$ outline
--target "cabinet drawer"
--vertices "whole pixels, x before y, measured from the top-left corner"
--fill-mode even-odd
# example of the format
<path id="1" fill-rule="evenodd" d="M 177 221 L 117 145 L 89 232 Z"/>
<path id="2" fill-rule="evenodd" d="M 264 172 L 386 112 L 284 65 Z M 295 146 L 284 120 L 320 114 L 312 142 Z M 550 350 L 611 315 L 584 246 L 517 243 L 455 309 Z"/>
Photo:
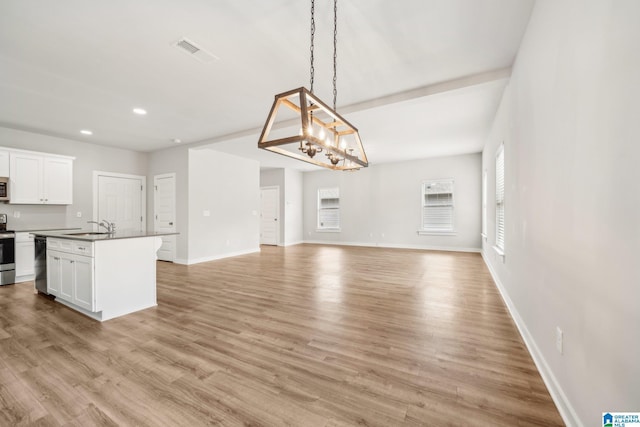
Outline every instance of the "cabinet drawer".
<path id="1" fill-rule="evenodd" d="M 34 238 L 33 234 L 32 234 L 28 232 L 17 232 L 15 236 L 15 241 L 16 243 L 29 242 L 33 242 Z"/>
<path id="2" fill-rule="evenodd" d="M 72 241 L 72 244 L 73 252 L 81 255 L 92 256 L 93 256 L 93 243 L 89 242 Z"/>
<path id="3" fill-rule="evenodd" d="M 47 238 L 47 249 L 59 251 L 67 253 L 71 253 L 88 256 L 93 256 L 93 242 L 86 241 L 82 241 L 63 239 L 51 238 Z"/>
<path id="4" fill-rule="evenodd" d="M 65 239 L 47 238 L 47 248 L 71 253 L 73 252 L 73 241 Z"/>

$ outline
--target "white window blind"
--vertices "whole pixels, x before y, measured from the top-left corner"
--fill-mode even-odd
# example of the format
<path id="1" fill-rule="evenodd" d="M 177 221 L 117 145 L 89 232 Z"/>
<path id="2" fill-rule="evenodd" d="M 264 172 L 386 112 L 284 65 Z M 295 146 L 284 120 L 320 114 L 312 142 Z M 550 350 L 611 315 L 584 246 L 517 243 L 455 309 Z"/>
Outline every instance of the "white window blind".
<path id="1" fill-rule="evenodd" d="M 422 220 L 422 229 L 425 231 L 440 232 L 450 232 L 454 231 L 454 180 L 438 180 L 436 181 L 427 181 L 423 183 Z"/>
<path id="2" fill-rule="evenodd" d="M 326 188 L 318 190 L 318 229 L 331 229 L 336 230 L 340 228 L 340 205 L 339 188 Z"/>
<path id="3" fill-rule="evenodd" d="M 483 173 L 482 188 L 482 234 L 486 240 L 487 230 L 487 196 L 488 198 L 487 191 L 487 173 L 486 169 Z"/>
<path id="4" fill-rule="evenodd" d="M 504 198 L 505 194 L 504 167 L 504 147 L 501 146 L 496 155 L 496 246 L 504 251 L 505 227 L 505 215 Z"/>

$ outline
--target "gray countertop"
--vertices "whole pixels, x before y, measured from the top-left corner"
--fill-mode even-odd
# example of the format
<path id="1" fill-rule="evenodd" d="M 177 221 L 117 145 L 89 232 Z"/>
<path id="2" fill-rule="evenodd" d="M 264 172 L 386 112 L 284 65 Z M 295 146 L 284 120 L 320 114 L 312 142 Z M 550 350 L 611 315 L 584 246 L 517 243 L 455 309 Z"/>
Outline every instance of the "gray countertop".
<path id="1" fill-rule="evenodd" d="M 76 233 L 93 233 L 93 230 L 85 230 L 71 229 L 73 230 L 61 231 L 36 231 L 31 233 L 37 236 L 52 237 L 66 239 L 88 241 L 99 241 L 138 238 L 151 237 L 173 235 L 177 235 L 178 233 L 145 231 L 117 231 L 114 233 L 105 233 L 95 234 L 79 235 Z"/>
<path id="2" fill-rule="evenodd" d="M 77 230 L 82 229 L 78 227 L 63 227 L 45 226 L 40 227 L 26 227 L 10 228 L 17 233 L 24 232 L 29 232 L 33 233 L 36 232 L 54 231 Z"/>

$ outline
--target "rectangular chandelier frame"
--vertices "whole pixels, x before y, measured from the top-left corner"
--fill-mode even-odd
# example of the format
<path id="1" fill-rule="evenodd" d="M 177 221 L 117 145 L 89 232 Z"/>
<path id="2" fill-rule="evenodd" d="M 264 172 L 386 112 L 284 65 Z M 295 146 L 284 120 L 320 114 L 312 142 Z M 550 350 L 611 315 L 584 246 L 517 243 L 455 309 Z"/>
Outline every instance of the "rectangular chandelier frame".
<path id="1" fill-rule="evenodd" d="M 276 95 L 275 99 L 259 139 L 257 147 L 319 166 L 335 170 L 357 170 L 368 165 L 368 161 L 357 129 L 341 116 L 305 88 L 302 87 Z M 287 121 L 283 124 L 288 125 L 296 131 L 294 135 L 287 136 L 269 140 L 276 118 L 284 107 L 289 115 L 292 111 L 296 118 Z M 301 150 L 309 148 L 318 152 L 313 158 Z M 340 159 L 337 164 L 332 164 L 331 159 Z M 326 137 L 319 136 L 326 133 Z"/>

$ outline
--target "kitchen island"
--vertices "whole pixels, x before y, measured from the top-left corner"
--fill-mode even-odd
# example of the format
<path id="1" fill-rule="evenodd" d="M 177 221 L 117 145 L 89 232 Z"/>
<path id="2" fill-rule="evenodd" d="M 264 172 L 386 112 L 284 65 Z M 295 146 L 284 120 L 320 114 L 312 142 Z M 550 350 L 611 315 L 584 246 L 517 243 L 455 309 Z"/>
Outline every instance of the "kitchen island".
<path id="1" fill-rule="evenodd" d="M 160 236 L 177 233 L 163 233 L 128 231 L 119 231 L 112 233 L 100 233 L 88 231 L 36 232 L 32 234 L 46 238 L 47 293 L 56 297 L 56 301 L 99 321 L 103 321 L 152 307 L 157 305 L 156 294 L 156 253 L 162 243 Z"/>

